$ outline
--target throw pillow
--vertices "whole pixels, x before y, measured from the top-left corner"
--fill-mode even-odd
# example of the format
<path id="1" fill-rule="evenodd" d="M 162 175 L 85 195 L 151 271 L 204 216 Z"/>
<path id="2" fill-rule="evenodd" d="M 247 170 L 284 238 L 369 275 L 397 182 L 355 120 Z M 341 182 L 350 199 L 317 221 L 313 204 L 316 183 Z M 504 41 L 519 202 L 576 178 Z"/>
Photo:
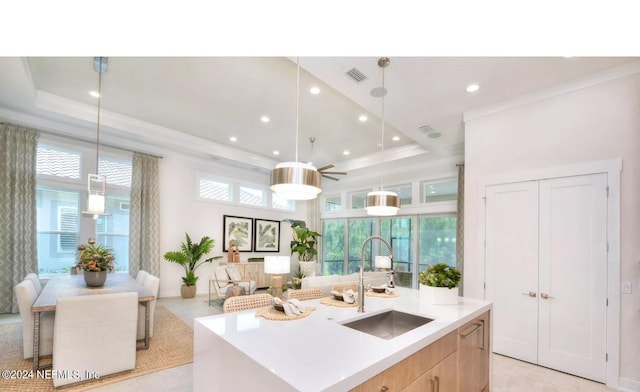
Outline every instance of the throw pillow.
<path id="1" fill-rule="evenodd" d="M 243 279 L 241 274 L 238 269 L 237 266 L 233 265 L 227 265 L 227 271 L 229 276 L 231 280 L 241 280 Z"/>

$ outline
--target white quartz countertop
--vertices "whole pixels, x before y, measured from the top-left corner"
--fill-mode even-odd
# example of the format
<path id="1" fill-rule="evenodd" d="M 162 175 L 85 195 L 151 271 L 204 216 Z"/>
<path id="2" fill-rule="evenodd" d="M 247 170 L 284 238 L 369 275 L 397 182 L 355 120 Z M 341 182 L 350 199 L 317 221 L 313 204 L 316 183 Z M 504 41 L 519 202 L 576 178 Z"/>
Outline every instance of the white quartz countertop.
<path id="1" fill-rule="evenodd" d="M 193 322 L 211 331 L 261 366 L 298 391 L 345 391 L 356 386 L 463 325 L 491 308 L 491 302 L 459 297 L 459 305 L 432 305 L 420 301 L 418 290 L 396 288 L 401 296 L 394 298 L 365 297 L 365 313 L 357 313 L 357 307 L 338 307 L 323 305 L 319 300 L 303 301 L 304 305 L 316 307 L 307 318 L 289 321 L 273 321 L 255 316 L 255 310 L 196 318 Z M 389 340 L 382 339 L 344 326 L 342 324 L 392 309 L 433 319 L 435 320 Z M 207 349 L 199 346 L 196 335 L 195 350 Z M 237 374 L 232 377 L 250 377 L 250 374 Z"/>

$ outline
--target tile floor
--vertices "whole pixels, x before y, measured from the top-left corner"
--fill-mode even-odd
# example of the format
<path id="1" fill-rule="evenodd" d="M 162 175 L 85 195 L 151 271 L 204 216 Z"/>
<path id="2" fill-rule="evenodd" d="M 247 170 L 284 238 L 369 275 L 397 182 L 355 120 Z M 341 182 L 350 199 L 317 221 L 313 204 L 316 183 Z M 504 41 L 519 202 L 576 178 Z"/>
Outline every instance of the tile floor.
<path id="1" fill-rule="evenodd" d="M 603 392 L 615 390 L 601 384 L 499 355 L 493 354 L 492 392 L 537 392 Z M 193 365 L 189 364 L 93 389 L 97 392 L 113 392 L 142 390 L 188 392 L 193 390 L 192 377 Z M 199 295 L 192 299 L 184 299 L 177 297 L 159 299 L 158 303 L 174 313 L 191 326 L 194 318 L 209 315 L 222 313 L 221 309 L 207 305 L 207 296 Z M 0 315 L 0 323 L 20 321 L 19 315 Z"/>

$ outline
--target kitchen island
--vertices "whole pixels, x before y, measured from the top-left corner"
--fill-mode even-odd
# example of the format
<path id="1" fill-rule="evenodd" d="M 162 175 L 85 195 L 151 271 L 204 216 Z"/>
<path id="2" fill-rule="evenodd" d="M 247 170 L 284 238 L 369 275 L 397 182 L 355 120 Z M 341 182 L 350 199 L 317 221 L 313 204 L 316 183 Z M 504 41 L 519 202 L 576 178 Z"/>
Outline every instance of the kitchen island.
<path id="1" fill-rule="evenodd" d="M 420 301 L 418 290 L 398 288 L 400 296 L 396 298 L 365 297 L 365 313 L 357 313 L 357 307 L 337 307 L 321 304 L 319 299 L 303 303 L 316 309 L 307 317 L 289 321 L 274 321 L 255 316 L 256 310 L 196 318 L 194 322 L 194 391 L 226 390 L 231 391 L 295 391 L 402 390 L 422 390 L 420 386 L 443 382 L 455 382 L 455 389 L 438 388 L 442 391 L 462 389 L 461 384 L 470 381 L 462 378 L 471 374 L 481 379 L 479 391 L 488 387 L 490 340 L 490 302 L 460 297 L 458 305 L 432 305 Z M 375 315 L 391 310 L 434 319 L 432 321 L 387 340 L 344 326 L 345 323 Z M 446 358 L 451 364 L 450 368 L 456 374 L 435 375 L 436 365 L 443 366 Z M 415 370 L 422 365 L 428 368 Z"/>

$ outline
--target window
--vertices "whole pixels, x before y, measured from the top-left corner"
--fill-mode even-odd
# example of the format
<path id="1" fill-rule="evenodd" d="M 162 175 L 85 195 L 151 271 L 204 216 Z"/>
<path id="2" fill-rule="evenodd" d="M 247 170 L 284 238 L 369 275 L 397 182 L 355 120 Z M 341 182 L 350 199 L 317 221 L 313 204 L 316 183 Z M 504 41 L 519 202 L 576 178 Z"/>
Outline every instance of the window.
<path id="1" fill-rule="evenodd" d="M 345 239 L 345 220 L 325 220 L 322 224 L 322 259 L 323 275 L 339 274 L 343 274 L 344 269 Z"/>
<path id="2" fill-rule="evenodd" d="M 79 192 L 58 189 L 44 188 L 37 188 L 36 193 L 37 215 L 37 241 L 38 263 L 39 273 L 44 274 L 67 273 L 75 263 L 76 252 L 79 235 L 79 204 L 80 196 Z"/>
<path id="3" fill-rule="evenodd" d="M 368 193 L 368 191 L 362 191 L 360 192 L 355 192 L 350 194 L 351 204 L 351 208 L 354 209 L 364 209 L 366 201 L 366 197 Z"/>
<path id="4" fill-rule="evenodd" d="M 201 177 L 199 180 L 199 197 L 207 199 L 225 201 L 232 201 L 232 189 L 231 184 L 217 180 L 204 178 Z"/>
<path id="5" fill-rule="evenodd" d="M 410 184 L 405 184 L 407 185 L 402 185 L 393 187 L 389 190 L 397 193 L 399 197 L 401 202 L 401 206 L 408 205 L 412 204 L 412 185 Z"/>
<path id="6" fill-rule="evenodd" d="M 448 180 L 434 181 L 428 181 L 422 182 L 420 187 L 421 191 L 421 201 L 424 203 L 457 200 L 457 179 L 446 179 Z"/>
<path id="7" fill-rule="evenodd" d="M 286 210 L 294 211 L 295 209 L 295 201 L 293 200 L 289 200 L 280 196 L 279 196 L 272 192 L 271 194 L 272 196 L 272 208 Z"/>
<path id="8" fill-rule="evenodd" d="M 322 262 L 324 274 L 358 273 L 363 242 L 370 236 L 378 234 L 391 245 L 393 252 L 393 262 L 396 285 L 403 287 L 416 287 L 417 273 L 425 270 L 427 265 L 443 262 L 456 267 L 456 219 L 455 215 L 438 216 L 434 215 L 424 216 L 415 215 L 384 218 L 356 219 L 323 219 L 322 224 Z M 374 255 L 387 255 L 388 251 L 381 241 L 374 240 L 368 242 L 364 250 L 364 262 L 365 270 L 370 270 L 375 268 L 372 262 Z"/>
<path id="9" fill-rule="evenodd" d="M 451 266 L 456 266 L 456 216 L 441 216 L 439 217 L 420 217 L 419 222 L 419 272 L 425 270 L 427 264 L 435 264 L 443 262 Z"/>
<path id="10" fill-rule="evenodd" d="M 39 145 L 37 149 L 36 164 L 36 173 L 39 175 L 45 175 L 76 179 L 80 179 L 80 168 L 81 154 L 78 152 L 67 151 L 59 148 L 45 145 Z"/>
<path id="11" fill-rule="evenodd" d="M 79 226 L 78 223 L 78 212 L 77 207 L 65 206 L 58 206 L 58 215 L 57 219 L 59 236 L 58 239 L 58 253 L 67 252 L 75 252 L 77 245 L 77 235 Z"/>
<path id="12" fill-rule="evenodd" d="M 413 226 L 413 219 L 409 217 L 400 217 L 396 218 L 389 218 L 381 219 L 380 224 L 380 236 L 389 242 L 393 251 L 393 266 L 396 277 L 396 285 L 404 287 L 412 287 L 413 274 L 412 276 L 413 266 L 413 254 L 412 256 L 413 240 L 412 232 Z M 388 251 L 383 243 L 379 251 L 383 255 L 387 255 Z"/>
<path id="13" fill-rule="evenodd" d="M 265 206 L 265 192 L 261 189 L 253 188 L 246 186 L 240 186 L 239 191 L 239 202 L 242 204 L 246 204 L 256 206 Z"/>
<path id="14" fill-rule="evenodd" d="M 88 153 L 79 147 L 78 151 L 53 145 L 39 144 L 36 159 L 37 182 L 36 187 L 37 221 L 37 245 L 39 274 L 46 275 L 67 273 L 76 262 L 77 244 L 84 243 L 91 237 L 96 238 L 97 242 L 113 249 L 116 255 L 116 269 L 120 271 L 128 271 L 129 204 L 132 164 L 131 159 L 115 156 L 101 157 L 99 161 L 99 173 L 106 175 L 107 185 L 106 209 L 111 215 L 101 216 L 97 219 L 83 218 L 81 212 L 86 205 L 86 167 L 91 171 L 95 168 L 95 155 Z"/>
<path id="15" fill-rule="evenodd" d="M 359 268 L 361 261 L 361 257 L 362 245 L 366 239 L 374 234 L 374 219 L 354 219 L 349 221 L 348 230 L 349 258 L 348 259 L 348 273 L 359 272 Z M 364 265 L 366 270 L 373 270 L 372 259 L 372 249 L 373 243 L 370 241 L 365 248 L 364 255 Z"/>
<path id="16" fill-rule="evenodd" d="M 99 216 L 96 222 L 96 226 L 97 242 L 112 249 L 116 257 L 116 271 L 128 271 L 129 232 L 129 196 L 113 197 L 107 196 L 106 201 L 106 208 L 112 215 Z"/>
<path id="17" fill-rule="evenodd" d="M 335 196 L 329 196 L 324 198 L 325 211 L 342 211 L 342 206 L 341 197 L 342 196 L 339 195 Z"/>
<path id="18" fill-rule="evenodd" d="M 101 158 L 99 161 L 99 174 L 105 175 L 106 183 L 112 185 L 117 185 L 130 188 L 131 186 L 132 168 L 132 164 L 131 160 L 127 160 L 114 158 Z"/>

